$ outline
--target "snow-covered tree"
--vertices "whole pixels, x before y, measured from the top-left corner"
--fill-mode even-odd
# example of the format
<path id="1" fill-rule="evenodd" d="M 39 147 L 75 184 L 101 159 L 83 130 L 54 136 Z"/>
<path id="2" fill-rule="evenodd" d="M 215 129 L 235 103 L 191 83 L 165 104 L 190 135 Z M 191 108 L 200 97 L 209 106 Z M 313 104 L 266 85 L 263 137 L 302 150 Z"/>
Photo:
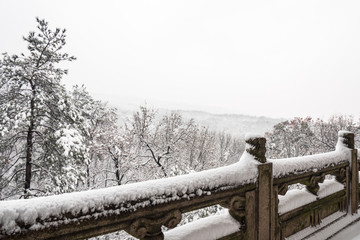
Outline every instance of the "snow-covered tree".
<path id="1" fill-rule="evenodd" d="M 130 123 L 126 127 L 126 131 L 128 131 L 128 135 L 132 136 L 133 148 L 133 152 L 138 152 L 139 154 L 138 160 L 142 167 L 148 168 L 147 173 L 153 176 L 153 178 L 164 177 L 168 176 L 169 172 L 166 166 L 173 152 L 170 145 L 171 143 L 170 136 L 166 140 L 164 135 L 171 135 L 170 133 L 162 132 L 164 129 L 161 122 L 156 122 L 155 115 L 156 115 L 155 111 L 146 107 L 141 106 L 139 111 L 134 113 Z M 161 170 L 161 175 L 159 175 L 159 171 L 157 169 Z M 157 168 L 151 167 L 153 166 Z"/>
<path id="2" fill-rule="evenodd" d="M 191 148 L 192 153 L 190 160 L 190 167 L 196 171 L 200 171 L 206 169 L 213 168 L 217 166 L 221 165 L 218 159 L 219 154 L 217 154 L 216 149 L 216 133 L 208 128 L 209 127 L 199 126 L 196 132 L 192 132 L 196 134 L 191 136 L 192 141 L 193 140 Z"/>
<path id="3" fill-rule="evenodd" d="M 267 155 L 271 158 L 275 157 L 280 158 L 286 158 L 290 157 L 297 156 L 307 155 L 311 150 L 313 139 L 314 134 L 311 128 L 313 124 L 312 118 L 308 117 L 306 118 L 295 118 L 292 120 L 288 120 L 275 125 L 272 132 L 266 134 L 268 144 L 267 149 Z"/>
<path id="4" fill-rule="evenodd" d="M 193 172 L 225 165 L 235 161 L 235 157 L 240 157 L 243 144 L 239 144 L 238 140 L 229 134 L 215 132 L 206 127 L 198 125 L 193 119 L 188 120 L 184 120 L 180 113 L 175 112 L 167 113 L 161 116 L 153 110 L 142 106 L 139 111 L 135 112 L 133 116 L 127 123 L 121 134 L 124 142 L 131 143 L 127 151 L 127 155 L 131 153 L 132 157 L 133 167 L 137 166 L 137 171 L 142 172 L 141 176 L 147 179 L 164 177 Z"/>
<path id="5" fill-rule="evenodd" d="M 28 45 L 29 54 L 14 55 L 4 54 L 0 63 L 0 160 L 1 164 L 0 189 L 6 189 L 8 195 L 23 192 L 25 196 L 39 193 L 71 191 L 83 176 L 80 166 L 86 161 L 87 150 L 85 144 L 83 135 L 78 127 L 83 120 L 77 109 L 73 106 L 65 88 L 61 83 L 62 78 L 68 71 L 57 66 L 64 61 L 73 61 L 75 58 L 61 51 L 65 44 L 65 31 L 58 28 L 53 31 L 48 27 L 48 23 L 44 20 L 37 19 L 38 27 L 37 32 L 31 32 L 24 39 Z"/>
<path id="6" fill-rule="evenodd" d="M 305 118 L 295 118 L 292 120 L 285 121 L 275 125 L 272 132 L 266 134 L 267 140 L 267 156 L 270 158 L 284 158 L 300 156 L 326 152 L 335 150 L 336 143 L 338 138 L 338 132 L 341 130 L 347 130 L 355 133 L 355 143 L 359 144 L 359 123 L 356 123 L 351 116 L 336 115 L 331 117 L 327 120 L 318 119 L 314 120 L 309 117 Z"/>
<path id="7" fill-rule="evenodd" d="M 89 93 L 84 86 L 74 86 L 71 92 L 73 103 L 79 110 L 84 121 L 79 127 L 86 138 L 86 144 L 89 150 L 89 161 L 85 168 L 87 175 L 86 188 L 92 188 L 105 187 L 115 185 L 120 185 L 125 183 L 130 180 L 125 178 L 126 173 L 130 170 L 134 171 L 133 167 L 130 163 L 132 158 L 131 145 L 131 138 L 121 133 L 118 124 L 118 117 L 115 108 L 110 108 L 106 103 L 94 99 Z"/>
<path id="8" fill-rule="evenodd" d="M 229 133 L 223 131 L 218 133 L 217 134 L 217 146 L 218 150 L 217 151 L 219 155 L 218 160 L 219 158 L 220 165 L 226 165 L 230 163 L 233 163 L 239 160 L 241 156 L 245 149 L 245 140 L 240 138 L 236 138 L 234 137 Z"/>
<path id="9" fill-rule="evenodd" d="M 317 119 L 315 123 L 313 128 L 316 139 L 316 148 L 321 150 L 323 152 L 331 151 L 335 150 L 335 148 L 338 138 L 338 132 L 341 130 L 346 130 L 355 133 L 355 142 L 357 146 L 359 142 L 359 123 L 355 122 L 352 116 L 340 115 L 336 115 L 330 117 L 327 122 L 321 119 Z"/>
<path id="10" fill-rule="evenodd" d="M 97 184 L 103 186 L 122 185 L 132 180 L 125 177 L 129 171 L 136 171 L 136 166 L 132 164 L 136 154 L 137 153 L 132 151 L 132 143 L 131 138 L 121 133 L 118 124 L 118 117 L 114 109 L 105 108 L 101 120 L 99 120 L 97 128 L 92 133 L 92 141 L 90 149 L 93 156 L 91 159 L 91 170 L 97 174 L 97 181 L 93 181 L 94 186 Z"/>

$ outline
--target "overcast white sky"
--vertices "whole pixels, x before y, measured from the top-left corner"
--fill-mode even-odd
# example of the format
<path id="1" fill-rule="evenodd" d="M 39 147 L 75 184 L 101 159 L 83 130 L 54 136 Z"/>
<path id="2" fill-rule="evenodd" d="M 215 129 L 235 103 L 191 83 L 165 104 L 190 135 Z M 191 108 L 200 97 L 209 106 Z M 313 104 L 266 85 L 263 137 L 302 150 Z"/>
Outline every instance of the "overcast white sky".
<path id="1" fill-rule="evenodd" d="M 236 113 L 260 116 L 281 117 L 308 116 L 326 117 L 332 114 L 351 114 L 358 118 L 360 114 L 359 88 L 360 81 L 360 1 L 290 1 L 252 1 L 183 1 L 106 1 L 72 0 L 68 1 L 0 0 L 0 52 L 18 53 L 27 51 L 21 37 L 36 27 L 35 17 L 45 18 L 53 28 L 59 27 L 68 29 L 66 51 L 79 59 L 67 65 L 69 72 L 64 81 L 67 85 L 84 84 L 95 97 L 110 101 L 116 105 L 142 104 L 146 102 L 151 106 L 209 111 L 215 113 Z"/>

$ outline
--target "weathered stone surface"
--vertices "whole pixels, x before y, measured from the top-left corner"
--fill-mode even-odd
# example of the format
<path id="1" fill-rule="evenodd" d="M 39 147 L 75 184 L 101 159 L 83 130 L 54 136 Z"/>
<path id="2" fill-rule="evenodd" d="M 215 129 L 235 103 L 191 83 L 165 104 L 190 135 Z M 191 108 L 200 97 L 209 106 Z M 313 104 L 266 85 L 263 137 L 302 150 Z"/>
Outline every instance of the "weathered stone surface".
<path id="1" fill-rule="evenodd" d="M 125 229 L 129 234 L 141 240 L 164 240 L 164 235 L 160 227 L 165 226 L 169 228 L 173 228 L 177 226 L 180 222 L 182 216 L 180 210 L 175 210 L 170 212 L 163 216 L 154 218 L 140 218 L 134 221 L 129 227 Z"/>
<path id="2" fill-rule="evenodd" d="M 251 139 L 247 139 L 246 142 L 249 146 L 247 146 L 246 150 L 249 154 L 253 155 L 256 160 L 262 163 L 265 163 L 266 161 L 265 152 L 266 154 L 266 146 L 265 148 L 266 143 L 266 139 L 264 138 L 249 138 Z"/>
<path id="3" fill-rule="evenodd" d="M 257 220 L 258 228 L 258 239 L 273 239 L 273 236 L 271 236 L 271 221 L 272 217 L 271 215 L 273 206 L 274 206 L 272 201 L 273 187 L 272 162 L 258 165 L 258 179 L 257 202 L 258 202 L 257 209 L 258 211 L 257 216 L 258 222 Z"/>
<path id="4" fill-rule="evenodd" d="M 254 190 L 252 191 L 250 191 L 246 192 L 245 197 L 246 195 L 246 217 L 245 215 L 246 221 L 246 239 L 250 240 L 254 240 L 257 239 L 256 216 L 256 191 Z"/>
<path id="5" fill-rule="evenodd" d="M 351 185 L 350 183 L 351 189 L 351 212 L 352 214 L 357 213 L 358 206 L 359 200 L 359 169 L 357 157 L 357 149 L 353 149 L 352 151 L 351 149 Z"/>
<path id="6" fill-rule="evenodd" d="M 311 176 L 309 180 L 305 182 L 306 187 L 308 191 L 315 195 L 317 195 L 320 188 L 319 185 L 319 183 L 323 183 L 325 179 L 325 173 L 320 174 L 322 175 L 315 176 Z"/>
<path id="7" fill-rule="evenodd" d="M 286 183 L 282 183 L 284 184 L 279 185 L 278 190 L 278 194 L 283 195 L 285 195 L 287 193 L 288 189 L 288 184 Z"/>
<path id="8" fill-rule="evenodd" d="M 354 149 L 355 144 L 354 135 L 355 137 L 354 133 L 349 132 L 345 132 L 341 131 L 339 133 L 339 140 L 342 141 L 343 145 L 344 145 L 349 148 L 352 149 Z"/>

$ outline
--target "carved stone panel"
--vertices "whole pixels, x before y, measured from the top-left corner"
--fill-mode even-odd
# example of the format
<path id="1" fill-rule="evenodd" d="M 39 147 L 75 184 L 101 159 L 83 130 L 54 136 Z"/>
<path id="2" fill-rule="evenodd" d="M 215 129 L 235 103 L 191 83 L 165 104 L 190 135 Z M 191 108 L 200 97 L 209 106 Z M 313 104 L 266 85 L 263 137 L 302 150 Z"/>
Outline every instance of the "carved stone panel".
<path id="1" fill-rule="evenodd" d="M 139 239 L 144 240 L 163 240 L 164 236 L 161 229 L 162 226 L 165 226 L 169 228 L 173 228 L 177 226 L 180 222 L 182 217 L 180 210 L 175 210 L 163 216 L 156 218 L 140 218 L 134 221 L 126 230 L 129 234 Z"/>
<path id="2" fill-rule="evenodd" d="M 285 195 L 287 193 L 288 189 L 288 184 L 286 183 L 284 183 L 278 186 L 278 194 L 283 195 Z"/>
<path id="3" fill-rule="evenodd" d="M 336 180 L 341 183 L 344 183 L 346 180 L 346 167 L 342 167 L 344 168 L 340 168 L 339 171 L 334 174 L 336 176 Z"/>
<path id="4" fill-rule="evenodd" d="M 311 176 L 308 181 L 305 182 L 305 183 L 307 190 L 311 192 L 312 194 L 317 195 L 318 192 L 320 188 L 319 185 L 319 183 L 323 183 L 323 182 L 325 179 L 325 173 L 322 174 L 318 176 Z"/>

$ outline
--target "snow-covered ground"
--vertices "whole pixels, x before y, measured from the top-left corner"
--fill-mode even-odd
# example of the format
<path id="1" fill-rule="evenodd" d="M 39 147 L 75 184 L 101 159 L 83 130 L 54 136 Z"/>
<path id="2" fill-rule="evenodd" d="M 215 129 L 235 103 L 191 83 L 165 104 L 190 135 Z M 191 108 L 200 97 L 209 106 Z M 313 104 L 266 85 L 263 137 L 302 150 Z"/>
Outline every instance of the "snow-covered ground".
<path id="1" fill-rule="evenodd" d="M 317 196 L 312 194 L 304 188 L 302 189 L 293 189 L 288 191 L 286 195 L 283 196 L 279 195 L 279 213 L 282 214 L 315 201 L 319 199 L 323 198 L 344 189 L 344 185 L 338 182 L 334 179 L 326 179 L 323 183 L 319 183 L 320 188 Z"/>
<path id="2" fill-rule="evenodd" d="M 229 213 L 225 210 L 222 214 L 212 216 L 201 219 L 178 227 L 170 230 L 164 233 L 165 237 L 165 240 L 215 240 L 222 237 L 226 236 L 239 231 L 240 226 L 239 222 L 232 218 Z"/>
<path id="3" fill-rule="evenodd" d="M 301 239 L 314 240 L 323 240 L 327 239 L 336 240 L 343 240 L 360 239 L 360 212 L 353 215 L 340 212 L 337 212 L 333 214 L 322 220 L 321 224 L 315 227 L 309 227 L 285 239 L 288 240 L 297 240 Z"/>
<path id="4" fill-rule="evenodd" d="M 359 240 L 360 238 L 360 214 L 355 215 L 358 217 L 357 219 L 352 222 L 352 224 L 347 227 L 337 234 L 332 237 L 331 239 L 334 240 Z"/>

